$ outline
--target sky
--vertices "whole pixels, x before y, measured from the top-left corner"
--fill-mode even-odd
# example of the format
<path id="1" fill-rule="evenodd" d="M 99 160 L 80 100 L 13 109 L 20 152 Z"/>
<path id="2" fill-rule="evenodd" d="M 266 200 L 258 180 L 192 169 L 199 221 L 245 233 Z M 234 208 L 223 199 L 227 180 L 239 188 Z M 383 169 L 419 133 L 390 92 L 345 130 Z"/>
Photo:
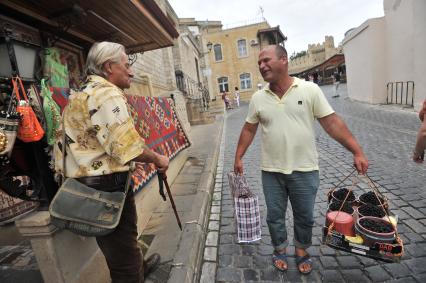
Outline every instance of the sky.
<path id="1" fill-rule="evenodd" d="M 168 0 L 179 18 L 194 18 L 199 21 L 208 20 L 220 20 L 224 26 L 228 25 L 232 26 L 262 18 L 261 7 L 263 11 L 263 16 L 272 28 L 279 25 L 282 32 L 288 38 L 285 44 L 288 53 L 299 52 L 308 49 L 308 44 L 323 42 L 326 35 L 333 35 L 336 47 L 343 40 L 345 31 L 357 27 L 370 18 L 382 17 L 384 15 L 383 8 L 383 0 L 236 0 Z"/>

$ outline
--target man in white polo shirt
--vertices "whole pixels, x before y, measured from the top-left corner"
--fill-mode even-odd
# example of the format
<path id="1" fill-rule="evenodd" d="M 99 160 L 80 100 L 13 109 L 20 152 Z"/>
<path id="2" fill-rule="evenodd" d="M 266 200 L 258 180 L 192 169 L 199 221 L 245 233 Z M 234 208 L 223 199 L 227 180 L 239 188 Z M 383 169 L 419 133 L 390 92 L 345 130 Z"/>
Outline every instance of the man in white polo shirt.
<path id="1" fill-rule="evenodd" d="M 234 171 L 238 174 L 243 174 L 243 165 L 242 158 L 255 136 L 259 123 L 262 130 L 262 160 L 261 164 L 263 189 L 267 208 L 267 221 L 274 250 L 272 257 L 273 265 L 281 271 L 287 270 L 286 248 L 288 244 L 285 219 L 288 198 L 292 205 L 294 220 L 294 240 L 297 266 L 300 272 L 306 274 L 312 271 L 312 261 L 306 250 L 312 243 L 313 211 L 317 190 L 319 186 L 319 176 L 318 155 L 315 143 L 314 123 L 316 118 L 330 136 L 347 148 L 354 155 L 354 164 L 359 174 L 365 174 L 368 167 L 368 162 L 361 148 L 341 118 L 335 114 L 321 90 L 316 84 L 289 76 L 287 52 L 283 46 L 275 45 L 264 48 L 260 53 L 258 63 L 259 69 L 265 81 L 269 83 L 265 87 L 254 94 L 250 102 L 247 118 L 240 135 L 235 157 Z"/>

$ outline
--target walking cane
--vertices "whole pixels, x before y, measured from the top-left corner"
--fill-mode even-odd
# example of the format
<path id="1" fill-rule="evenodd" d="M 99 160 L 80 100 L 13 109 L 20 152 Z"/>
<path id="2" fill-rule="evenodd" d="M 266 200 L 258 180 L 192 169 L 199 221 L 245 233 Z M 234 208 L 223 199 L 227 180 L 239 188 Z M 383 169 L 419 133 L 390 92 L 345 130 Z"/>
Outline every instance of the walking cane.
<path id="1" fill-rule="evenodd" d="M 158 171 L 158 177 L 160 189 L 160 193 L 162 196 L 164 201 L 165 200 L 166 200 L 164 193 L 161 193 L 163 188 L 163 182 L 164 182 L 172 207 L 180 230 L 182 230 L 182 227 L 180 219 L 176 209 L 176 207 L 171 193 L 169 185 L 167 181 L 167 177 L 165 173 L 159 173 Z"/>

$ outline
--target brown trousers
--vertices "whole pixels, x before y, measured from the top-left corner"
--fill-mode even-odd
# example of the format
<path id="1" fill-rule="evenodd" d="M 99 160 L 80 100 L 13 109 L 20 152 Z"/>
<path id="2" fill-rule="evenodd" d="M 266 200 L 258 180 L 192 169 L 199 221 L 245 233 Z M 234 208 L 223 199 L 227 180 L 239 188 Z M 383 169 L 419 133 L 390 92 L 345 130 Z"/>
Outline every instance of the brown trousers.
<path id="1" fill-rule="evenodd" d="M 127 196 L 119 224 L 116 229 L 112 233 L 105 236 L 96 237 L 97 242 L 106 259 L 110 272 L 112 283 L 139 283 L 144 282 L 143 257 L 142 252 L 137 243 L 137 216 L 134 195 L 131 191 Z"/>

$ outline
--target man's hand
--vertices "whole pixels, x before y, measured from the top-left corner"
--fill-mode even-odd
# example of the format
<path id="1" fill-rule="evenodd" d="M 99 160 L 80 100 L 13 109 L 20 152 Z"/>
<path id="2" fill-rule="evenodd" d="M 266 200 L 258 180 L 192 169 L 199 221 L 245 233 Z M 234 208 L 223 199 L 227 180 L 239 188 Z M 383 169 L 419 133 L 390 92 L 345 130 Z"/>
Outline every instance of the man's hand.
<path id="1" fill-rule="evenodd" d="M 169 164 L 169 159 L 168 157 L 163 155 L 157 154 L 156 158 L 154 162 L 157 168 L 160 173 L 164 173 L 167 171 Z"/>
<path id="2" fill-rule="evenodd" d="M 167 156 L 161 155 L 153 151 L 147 147 L 145 147 L 143 153 L 134 159 L 134 161 L 138 162 L 147 163 L 154 163 L 160 173 L 164 173 L 168 169 L 169 163 L 169 159 Z"/>
<path id="3" fill-rule="evenodd" d="M 251 123 L 246 122 L 243 127 L 240 135 L 235 155 L 234 170 L 235 173 L 241 175 L 243 174 L 243 165 L 242 158 L 250 144 L 251 144 L 256 133 L 258 127 L 258 123 L 253 124 Z"/>
<path id="4" fill-rule="evenodd" d="M 354 155 L 354 164 L 359 174 L 361 174 L 365 175 L 368 169 L 368 161 L 364 154 L 363 153 L 361 154 Z"/>
<path id="5" fill-rule="evenodd" d="M 234 170 L 235 174 L 240 175 L 244 174 L 243 173 L 243 163 L 241 159 L 236 159 L 234 163 Z"/>

